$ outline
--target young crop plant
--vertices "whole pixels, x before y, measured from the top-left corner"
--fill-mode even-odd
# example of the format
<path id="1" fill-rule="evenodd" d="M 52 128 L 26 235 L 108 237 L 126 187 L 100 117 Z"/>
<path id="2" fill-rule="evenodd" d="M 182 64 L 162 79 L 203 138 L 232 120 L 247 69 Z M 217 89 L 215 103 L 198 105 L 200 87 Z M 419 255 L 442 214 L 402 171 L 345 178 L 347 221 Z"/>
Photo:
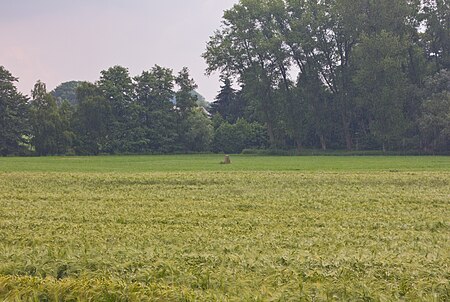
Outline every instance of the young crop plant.
<path id="1" fill-rule="evenodd" d="M 450 214 L 449 158 L 300 158 L 233 156 L 233 165 L 219 165 L 222 156 L 169 156 L 165 157 L 28 158 L 13 170 L 8 157 L 0 161 L 0 300 L 5 301 L 448 301 L 450 297 L 449 277 Z M 75 160 L 78 169 L 66 170 Z"/>

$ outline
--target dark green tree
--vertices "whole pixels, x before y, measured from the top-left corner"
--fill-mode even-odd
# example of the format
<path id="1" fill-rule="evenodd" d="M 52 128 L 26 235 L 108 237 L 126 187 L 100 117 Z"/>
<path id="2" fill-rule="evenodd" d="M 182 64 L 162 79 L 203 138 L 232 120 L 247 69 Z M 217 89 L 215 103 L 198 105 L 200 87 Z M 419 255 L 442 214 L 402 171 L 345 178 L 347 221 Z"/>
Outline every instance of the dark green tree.
<path id="1" fill-rule="evenodd" d="M 138 113 L 138 109 L 135 105 L 133 99 L 133 84 L 128 69 L 121 66 L 115 66 L 101 72 L 101 77 L 97 84 L 103 95 L 110 105 L 111 111 L 111 117 L 108 121 L 108 136 L 109 138 L 105 147 L 105 151 L 112 153 L 132 152 L 132 147 L 135 134 L 139 132 L 139 125 L 137 117 Z"/>
<path id="2" fill-rule="evenodd" d="M 179 73 L 175 80 L 175 81 L 179 88 L 176 94 L 176 105 L 179 109 L 182 115 L 189 114 L 191 110 L 197 107 L 197 95 L 192 93 L 198 87 L 193 80 L 189 74 L 189 71 L 187 67 L 184 67 Z"/>
<path id="3" fill-rule="evenodd" d="M 426 84 L 426 100 L 423 102 L 422 115 L 419 120 L 419 125 L 423 149 L 426 151 L 434 151 L 439 150 L 446 151 L 450 151 L 450 71 L 446 70 L 442 70 L 442 71 L 427 79 Z"/>
<path id="4" fill-rule="evenodd" d="M 149 71 L 144 72 L 139 76 L 135 78 L 135 90 L 136 100 L 140 108 L 139 119 L 141 122 L 141 128 L 143 132 L 142 141 L 142 145 L 143 151 L 162 152 L 172 152 L 175 148 L 177 137 L 177 114 L 174 108 L 174 105 L 171 100 L 174 99 L 174 82 L 175 78 L 171 69 L 164 68 L 157 65 Z"/>
<path id="5" fill-rule="evenodd" d="M 423 0 L 424 8 L 424 18 L 426 30 L 422 37 L 422 41 L 424 42 L 427 56 L 433 66 L 434 71 L 438 71 L 442 69 L 450 69 L 450 2 L 447 0 Z"/>
<path id="6" fill-rule="evenodd" d="M 39 80 L 35 85 L 32 94 L 30 114 L 31 129 L 32 129 L 31 141 L 38 155 L 46 155 L 65 154 L 70 144 L 70 138 L 64 133 L 65 129 L 59 113 L 55 98 L 46 91 L 46 85 Z"/>
<path id="7" fill-rule="evenodd" d="M 194 110 L 198 107 L 197 102 L 197 95 L 192 93 L 197 87 L 194 81 L 189 74 L 188 68 L 184 67 L 178 74 L 178 75 L 175 79 L 178 89 L 175 95 L 177 111 L 178 111 L 177 126 L 178 137 L 177 141 L 178 149 L 185 151 L 189 151 L 190 142 L 188 136 L 188 132 L 191 131 L 191 126 L 189 122 L 190 117 L 194 114 Z"/>
<path id="8" fill-rule="evenodd" d="M 295 91 L 295 95 L 297 106 L 293 106 L 294 109 L 299 106 L 301 110 L 298 114 L 298 118 L 304 119 L 297 123 L 298 130 L 302 135 L 304 141 L 309 141 L 310 145 L 317 146 L 317 140 L 320 146 L 325 151 L 328 147 L 330 141 L 333 141 L 333 135 L 335 135 L 336 129 L 340 129 L 339 119 L 334 116 L 334 111 L 331 94 L 320 79 L 318 75 L 314 70 L 314 66 L 310 64 L 304 64 L 303 71 L 299 77 Z M 312 140 L 307 138 L 312 135 Z"/>
<path id="9" fill-rule="evenodd" d="M 406 130 L 407 122 L 405 118 L 403 109 L 407 101 L 407 77 L 402 68 L 407 64 L 406 59 L 407 49 L 405 41 L 398 37 L 383 30 L 381 33 L 370 36 L 363 36 L 360 43 L 355 50 L 356 63 L 357 67 L 355 72 L 354 81 L 357 85 L 359 95 L 360 103 L 367 109 L 370 116 L 369 125 L 371 132 L 380 142 L 385 152 L 393 142 L 400 140 Z"/>
<path id="10" fill-rule="evenodd" d="M 209 151 L 211 143 L 213 136 L 213 127 L 211 121 L 205 113 L 202 108 L 195 108 L 187 118 L 187 123 L 189 127 L 186 133 L 186 137 L 187 149 L 190 151 L 200 152 Z"/>
<path id="11" fill-rule="evenodd" d="M 219 127 L 215 130 L 212 145 L 212 150 L 215 152 L 222 152 L 232 154 L 240 153 L 247 148 L 264 148 L 268 147 L 267 129 L 261 124 L 256 122 L 250 123 L 243 119 L 239 119 L 234 125 L 226 121 L 222 121 Z"/>
<path id="12" fill-rule="evenodd" d="M 235 123 L 238 119 L 244 117 L 245 111 L 245 104 L 243 99 L 239 97 L 236 91 L 232 86 L 232 81 L 228 78 L 222 79 L 223 84 L 214 102 L 210 105 L 210 109 L 209 111 L 212 115 L 219 114 L 227 121 L 231 123 Z"/>
<path id="13" fill-rule="evenodd" d="M 74 115 L 76 107 L 72 105 L 68 100 L 63 100 L 61 104 L 59 105 L 58 109 L 58 113 L 60 118 L 61 124 L 61 129 L 63 133 L 63 141 L 65 146 L 66 152 L 73 154 L 74 150 L 74 145 L 76 137 L 74 126 Z"/>
<path id="14" fill-rule="evenodd" d="M 222 74 L 236 78 L 239 83 L 243 88 L 245 98 L 254 108 L 259 120 L 266 124 L 269 138 L 271 145 L 279 145 L 285 133 L 284 122 L 285 116 L 280 114 L 283 104 L 276 99 L 275 90 L 281 86 L 285 88 L 289 96 L 290 86 L 288 68 L 290 61 L 285 46 L 277 29 L 277 19 L 274 17 L 284 13 L 283 1 L 268 1 L 242 0 L 231 9 L 226 11 L 224 15 L 224 27 L 213 35 L 207 46 L 207 50 L 203 55 L 208 65 L 207 73 L 218 71 Z"/>
<path id="15" fill-rule="evenodd" d="M 28 109 L 27 98 L 16 90 L 17 89 L 14 84 L 18 80 L 11 73 L 2 66 L 0 66 L 0 155 L 4 156 L 10 154 L 19 154 L 23 151 L 24 147 L 28 142 L 29 129 L 28 124 Z"/>
<path id="16" fill-rule="evenodd" d="M 271 145 L 290 146 L 314 145 L 318 137 L 321 146 L 325 149 L 328 141 L 335 147 L 354 148 L 355 139 L 359 141 L 361 136 L 376 137 L 379 141 L 394 140 L 406 133 L 412 137 L 417 126 L 408 122 L 406 126 L 402 121 L 416 120 L 421 107 L 418 95 L 426 72 L 424 54 L 420 47 L 421 3 L 415 0 L 381 1 L 363 0 L 263 0 L 242 0 L 224 14 L 223 26 L 211 38 L 203 55 L 208 65 L 207 73 L 217 71 L 238 81 L 249 105 L 257 114 L 257 118 L 266 124 Z M 377 80 L 387 71 L 389 79 L 393 74 L 391 67 L 395 65 L 399 81 L 387 88 L 379 82 L 363 84 L 364 63 L 376 65 L 373 58 L 380 59 L 396 59 L 404 57 L 400 64 L 391 64 L 390 70 L 379 70 Z M 366 46 L 369 41 L 382 38 L 385 49 L 381 49 L 375 42 L 368 46 L 368 52 L 380 50 L 381 54 L 371 57 L 354 52 Z M 446 8 L 444 1 L 436 0 L 434 5 L 439 9 L 439 27 L 443 27 Z M 391 117 L 388 127 L 383 128 L 376 126 L 382 124 L 378 117 Z M 370 100 L 361 101 L 361 96 L 371 88 Z M 445 43 L 440 39 L 440 49 L 444 49 Z M 291 80 L 292 74 L 297 74 L 297 81 Z M 337 126 L 341 134 L 331 130 Z M 390 103 L 394 98 L 393 107 L 390 112 Z M 391 54 L 382 53 L 387 49 L 391 50 Z M 327 137 L 326 133 L 334 133 Z"/>
<path id="17" fill-rule="evenodd" d="M 74 113 L 73 126 L 76 136 L 75 151 L 79 154 L 96 154 L 108 152 L 110 143 L 109 127 L 112 116 L 111 104 L 106 99 L 100 88 L 94 84 L 87 82 L 82 82 L 77 89 L 77 96 L 78 104 Z"/>

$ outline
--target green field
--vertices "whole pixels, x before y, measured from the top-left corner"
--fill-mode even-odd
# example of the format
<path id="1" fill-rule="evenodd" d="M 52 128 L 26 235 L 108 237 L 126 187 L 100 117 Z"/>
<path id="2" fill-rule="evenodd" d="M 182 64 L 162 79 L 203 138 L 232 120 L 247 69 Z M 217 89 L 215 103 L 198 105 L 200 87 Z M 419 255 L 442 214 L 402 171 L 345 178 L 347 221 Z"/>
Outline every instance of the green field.
<path id="1" fill-rule="evenodd" d="M 450 301 L 450 157 L 288 157 L 232 156 L 233 165 L 220 165 L 221 155 L 193 155 L 185 156 L 63 157 L 33 158 L 0 158 L 0 301 L 323 301 Z"/>

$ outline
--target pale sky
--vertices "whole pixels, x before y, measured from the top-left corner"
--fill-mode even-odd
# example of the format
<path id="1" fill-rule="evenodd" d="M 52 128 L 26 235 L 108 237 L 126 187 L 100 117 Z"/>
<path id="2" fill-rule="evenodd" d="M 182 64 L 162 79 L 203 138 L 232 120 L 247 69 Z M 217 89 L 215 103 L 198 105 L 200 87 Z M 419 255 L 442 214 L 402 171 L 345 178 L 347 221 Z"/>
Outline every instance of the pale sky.
<path id="1" fill-rule="evenodd" d="M 118 64 L 128 68 L 131 76 L 135 76 L 157 64 L 172 69 L 177 72 L 184 66 L 188 67 L 199 87 L 198 91 L 210 101 L 214 99 L 220 85 L 217 74 L 210 77 L 204 75 L 206 65 L 201 56 L 211 35 L 220 26 L 224 10 L 232 7 L 239 0 L 0 0 L 0 64 L 20 79 L 17 86 L 22 93 L 29 94 L 35 82 L 39 79 L 47 84 L 47 89 L 51 90 L 61 83 L 73 80 L 97 81 L 101 71 Z"/>

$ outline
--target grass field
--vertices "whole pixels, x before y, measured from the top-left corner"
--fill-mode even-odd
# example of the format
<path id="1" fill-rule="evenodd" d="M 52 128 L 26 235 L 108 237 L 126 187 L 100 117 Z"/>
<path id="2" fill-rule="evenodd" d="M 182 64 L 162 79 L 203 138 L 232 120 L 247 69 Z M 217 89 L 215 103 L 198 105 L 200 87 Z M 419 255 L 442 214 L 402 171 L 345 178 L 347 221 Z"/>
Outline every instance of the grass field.
<path id="1" fill-rule="evenodd" d="M 450 157 L 288 157 L 232 156 L 233 165 L 220 165 L 221 155 L 193 155 L 187 156 L 67 157 L 29 158 L 0 158 L 0 301 L 323 301 L 450 301 Z"/>

